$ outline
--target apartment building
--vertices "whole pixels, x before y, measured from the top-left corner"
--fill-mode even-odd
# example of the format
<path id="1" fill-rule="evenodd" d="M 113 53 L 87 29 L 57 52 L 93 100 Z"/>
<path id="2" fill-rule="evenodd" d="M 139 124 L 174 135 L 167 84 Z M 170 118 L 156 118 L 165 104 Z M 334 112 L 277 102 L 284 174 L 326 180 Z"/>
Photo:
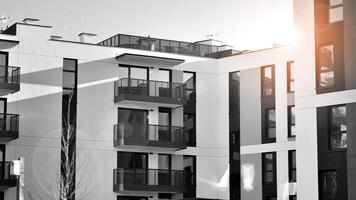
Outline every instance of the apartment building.
<path id="1" fill-rule="evenodd" d="M 285 200 L 294 199 L 346 200 L 355 199 L 354 183 L 356 179 L 355 167 L 356 71 L 355 57 L 352 53 L 355 48 L 355 4 L 349 0 L 299 0 L 294 2 L 294 19 L 298 37 L 296 44 L 255 51 L 238 52 L 217 40 L 186 42 L 122 34 L 118 34 L 98 43 L 90 42 L 91 33 L 81 33 L 79 41 L 70 41 L 51 35 L 52 27 L 33 23 L 16 23 L 0 34 L 0 91 L 3 109 L 0 140 L 2 153 L 0 189 L 2 193 L 1 199 L 14 199 L 16 195 L 16 178 L 10 174 L 10 161 L 22 156 L 25 160 L 25 199 L 82 199 L 89 200 L 106 199 L 131 200 L 176 199 Z"/>

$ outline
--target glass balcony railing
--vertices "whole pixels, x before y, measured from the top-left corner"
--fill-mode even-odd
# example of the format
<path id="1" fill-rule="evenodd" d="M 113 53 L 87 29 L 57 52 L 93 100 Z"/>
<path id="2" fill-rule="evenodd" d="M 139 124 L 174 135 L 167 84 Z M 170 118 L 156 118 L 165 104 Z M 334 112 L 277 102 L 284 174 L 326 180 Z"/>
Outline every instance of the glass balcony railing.
<path id="1" fill-rule="evenodd" d="M 123 191 L 127 190 L 142 191 L 152 191 L 175 192 L 184 192 L 186 189 L 186 183 L 185 179 L 187 178 L 186 173 L 182 170 L 173 170 L 151 169 L 131 169 L 117 168 L 119 169 L 114 169 L 113 174 L 113 179 L 114 191 Z"/>
<path id="2" fill-rule="evenodd" d="M 18 138 L 19 126 L 19 115 L 17 114 L 0 113 L 0 141 L 10 141 L 14 139 Z"/>
<path id="3" fill-rule="evenodd" d="M 185 132 L 183 127 L 158 125 L 144 124 L 120 123 L 115 125 L 114 126 L 114 146 L 118 147 L 124 145 L 150 146 L 164 147 L 171 148 L 176 148 L 181 149 L 186 148 L 187 142 L 187 133 Z"/>
<path id="4" fill-rule="evenodd" d="M 173 53 L 187 55 L 207 57 L 211 57 L 216 58 L 216 53 L 222 50 L 219 46 L 194 43 L 162 39 L 147 37 L 138 36 L 121 34 L 118 34 L 101 42 L 98 45 L 115 47 L 119 47 L 135 49 L 155 51 Z"/>
<path id="5" fill-rule="evenodd" d="M 164 99 L 169 99 L 183 103 L 185 99 L 185 85 L 181 83 L 167 82 L 150 80 L 138 79 L 126 78 L 122 78 L 114 83 L 114 88 L 115 102 L 120 100 L 119 96 L 124 94 L 128 95 L 132 95 L 150 97 L 158 97 Z"/>
<path id="6" fill-rule="evenodd" d="M 15 67 L 7 66 L 0 65 L 0 83 L 17 84 L 21 83 L 20 82 L 20 69 L 19 67 Z"/>
<path id="7" fill-rule="evenodd" d="M 18 114 L 0 113 L 0 132 L 18 132 L 19 126 L 19 116 Z"/>

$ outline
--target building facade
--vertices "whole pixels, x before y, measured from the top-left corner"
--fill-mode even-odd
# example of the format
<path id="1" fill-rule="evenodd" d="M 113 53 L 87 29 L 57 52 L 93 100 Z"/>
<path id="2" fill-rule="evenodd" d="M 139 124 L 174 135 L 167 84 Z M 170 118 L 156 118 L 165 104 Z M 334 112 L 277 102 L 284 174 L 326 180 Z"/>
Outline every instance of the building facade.
<path id="1" fill-rule="evenodd" d="M 351 200 L 356 198 L 354 189 L 356 157 L 355 127 L 356 121 L 356 61 L 352 52 L 355 48 L 355 2 L 348 0 L 299 0 L 294 2 L 294 20 L 298 37 L 296 44 L 255 51 L 240 52 L 232 50 L 218 41 L 208 40 L 193 43 L 130 35 L 118 34 L 98 43 L 89 43 L 86 38 L 95 34 L 82 33 L 80 41 L 68 41 L 51 35 L 52 27 L 29 23 L 16 23 L 0 34 L 0 63 L 1 71 L 0 84 L 1 104 L 3 108 L 0 140 L 2 153 L 0 188 L 4 199 L 14 199 L 16 195 L 16 178 L 10 175 L 10 161 L 23 156 L 25 160 L 25 199 L 83 199 L 88 200 L 107 199 L 130 200 L 177 199 L 284 200 L 292 199 Z"/>

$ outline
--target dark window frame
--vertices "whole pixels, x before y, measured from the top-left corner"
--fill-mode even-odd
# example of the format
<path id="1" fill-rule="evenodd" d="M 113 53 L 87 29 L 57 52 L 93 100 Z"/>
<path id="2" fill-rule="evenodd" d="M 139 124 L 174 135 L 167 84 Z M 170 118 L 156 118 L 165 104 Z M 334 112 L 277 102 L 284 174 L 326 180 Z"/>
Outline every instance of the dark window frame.
<path id="1" fill-rule="evenodd" d="M 194 101 L 195 103 L 196 99 L 196 72 L 188 71 L 183 71 L 183 75 L 185 73 L 194 75 L 193 76 L 193 89 L 185 87 L 185 89 L 189 91 L 193 91 L 193 99 L 189 99 L 189 101 Z"/>
<path id="2" fill-rule="evenodd" d="M 116 154 L 117 160 L 117 168 L 119 165 L 119 161 L 118 156 L 119 158 L 119 153 L 125 153 L 130 154 L 134 156 L 139 155 L 145 155 L 146 159 L 146 163 L 145 164 L 147 168 L 143 168 L 144 169 L 149 169 L 149 155 L 148 153 L 140 152 L 123 151 L 117 151 L 117 156 Z M 134 163 L 134 167 L 130 169 L 142 169 L 142 168 L 138 168 L 136 167 L 136 163 Z"/>
<path id="3" fill-rule="evenodd" d="M 289 182 L 297 182 L 297 170 L 296 166 L 294 167 L 293 168 L 293 163 L 294 161 L 296 165 L 296 150 L 289 150 L 288 153 L 288 167 L 289 171 L 288 169 L 289 175 Z M 294 171 L 296 175 L 295 178 L 291 175 L 293 174 L 292 172 Z M 292 160 L 293 156 L 293 152 L 295 155 L 295 161 Z"/>
<path id="4" fill-rule="evenodd" d="M 276 140 L 276 136 L 273 138 L 269 137 L 269 132 L 268 134 L 269 128 L 275 128 L 275 134 L 277 133 L 276 130 L 276 124 L 274 126 L 271 126 L 269 122 L 269 111 L 274 110 L 275 114 L 275 118 L 276 116 L 276 109 L 274 108 L 266 108 L 265 111 L 264 116 L 265 114 L 264 130 L 264 137 L 266 142 L 274 142 Z M 276 121 L 275 119 L 275 124 L 276 122 Z"/>
<path id="5" fill-rule="evenodd" d="M 321 48 L 325 46 L 332 45 L 333 47 L 333 56 L 335 60 L 335 44 L 332 42 L 327 42 L 322 44 L 317 45 L 317 47 L 316 52 L 317 50 L 316 59 L 316 90 L 326 90 L 326 91 L 330 90 L 334 90 L 336 87 L 336 83 L 335 70 L 336 66 L 333 66 L 334 79 L 333 84 L 332 86 L 325 86 L 323 87 L 319 84 L 321 84 Z"/>
<path id="6" fill-rule="evenodd" d="M 292 75 L 292 71 L 291 68 L 296 66 L 292 66 L 294 65 L 294 61 L 290 61 L 288 62 L 287 63 L 287 92 L 290 93 L 294 93 L 295 91 L 295 87 L 293 90 L 291 89 L 291 85 L 292 81 L 294 84 L 294 88 L 295 86 L 295 78 L 295 74 Z M 293 71 L 295 72 L 295 68 Z M 292 78 L 293 76 L 294 78 Z"/>
<path id="7" fill-rule="evenodd" d="M 269 65 L 265 66 L 262 66 L 261 69 L 261 96 L 264 97 L 273 97 L 275 94 L 275 65 Z M 265 72 L 266 68 L 271 68 L 271 83 L 269 84 L 266 83 L 265 76 Z M 265 95 L 264 90 L 265 90 L 265 86 L 270 86 L 272 91 L 271 90 L 271 95 Z"/>
<path id="8" fill-rule="evenodd" d="M 344 18 L 340 21 L 331 22 L 330 19 L 330 13 L 331 9 L 341 8 L 344 9 L 344 2 L 340 3 L 342 4 L 334 5 L 335 6 L 330 5 L 330 1 L 332 0 L 329 0 L 328 3 L 327 7 L 328 7 L 326 14 L 327 12 L 327 23 L 331 25 L 338 23 L 340 23 L 344 22 L 345 19 Z"/>
<path id="9" fill-rule="evenodd" d="M 0 51 L 0 54 L 5 55 L 6 59 L 5 62 L 5 66 L 8 66 L 9 64 L 9 52 L 4 51 Z"/>
<path id="10" fill-rule="evenodd" d="M 172 82 L 172 70 L 170 69 L 163 68 L 159 68 L 159 71 L 168 71 L 169 73 L 169 81 L 167 82 Z"/>
<path id="11" fill-rule="evenodd" d="M 159 152 L 158 157 L 161 156 L 167 156 L 168 157 L 169 167 L 167 170 L 172 170 L 172 156 L 173 155 L 164 153 L 160 153 Z"/>
<path id="12" fill-rule="evenodd" d="M 128 68 L 128 77 L 126 78 L 131 79 L 131 68 L 137 68 L 146 69 L 146 79 L 147 81 L 150 80 L 150 79 L 149 75 L 150 67 L 146 66 L 135 65 L 119 64 L 119 67 L 123 67 Z"/>
<path id="13" fill-rule="evenodd" d="M 266 152 L 261 154 L 263 155 L 261 156 L 262 160 L 262 184 L 265 185 L 272 185 L 276 183 L 277 183 L 277 179 L 276 172 L 277 172 L 276 165 L 276 152 Z M 268 171 L 265 171 L 266 167 L 266 163 L 265 156 L 268 154 L 272 154 L 272 162 L 273 169 Z M 266 182 L 265 177 L 265 173 L 268 173 L 266 172 L 271 172 L 273 173 L 272 182 Z"/>
<path id="14" fill-rule="evenodd" d="M 288 107 L 288 112 L 287 110 L 288 114 L 288 138 L 295 138 L 296 136 L 297 135 L 292 135 L 292 126 L 295 126 L 296 124 L 294 119 L 294 124 L 292 121 L 292 109 L 293 107 L 295 112 L 295 105 L 291 105 L 289 106 Z"/>
<path id="15" fill-rule="evenodd" d="M 328 125 L 327 129 L 328 135 L 328 151 L 331 152 L 343 151 L 347 151 L 347 147 L 341 148 L 337 148 L 333 149 L 331 146 L 331 136 L 334 134 L 332 130 L 333 122 L 333 108 L 340 107 L 345 107 L 346 110 L 346 104 L 337 104 L 339 105 L 335 105 L 329 106 L 327 108 L 327 115 Z M 340 131 L 339 134 L 347 133 L 347 126 L 345 131 Z M 347 110 L 345 111 L 347 112 Z M 345 114 L 347 115 L 347 113 Z"/>

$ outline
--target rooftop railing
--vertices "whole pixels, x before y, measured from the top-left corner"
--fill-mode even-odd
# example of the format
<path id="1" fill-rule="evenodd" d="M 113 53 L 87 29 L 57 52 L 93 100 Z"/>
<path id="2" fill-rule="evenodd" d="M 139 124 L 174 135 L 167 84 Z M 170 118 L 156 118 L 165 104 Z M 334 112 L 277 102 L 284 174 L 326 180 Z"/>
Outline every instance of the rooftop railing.
<path id="1" fill-rule="evenodd" d="M 170 40 L 155 38 L 138 36 L 121 34 L 116 35 L 111 37 L 99 43 L 97 45 L 116 47 L 130 48 L 135 49 L 155 51 L 172 53 L 188 55 L 196 56 L 209 57 L 216 57 L 215 53 L 216 53 L 222 50 L 219 46 L 202 44 L 185 42 L 181 41 Z"/>
<path id="2" fill-rule="evenodd" d="M 114 93 L 115 97 L 116 97 L 122 94 L 130 94 L 143 96 L 158 97 L 170 98 L 179 100 L 183 100 L 185 96 L 184 88 L 184 84 L 181 83 L 167 82 L 151 80 L 137 79 L 127 78 L 123 78 L 117 81 L 116 80 L 114 86 L 115 90 Z"/>
<path id="3" fill-rule="evenodd" d="M 187 139 L 187 135 L 185 131 L 184 132 L 184 127 L 172 126 L 157 125 L 147 124 L 120 123 L 115 125 L 114 126 L 114 145 L 119 146 L 125 144 L 125 140 L 138 141 L 144 145 L 148 146 L 153 145 L 149 142 L 156 142 L 153 144 L 159 145 L 159 143 L 170 144 L 167 146 L 171 146 L 173 149 L 176 145 L 181 146 L 183 143 L 186 147 Z"/>
<path id="4" fill-rule="evenodd" d="M 6 66 L 0 65 L 0 83 L 6 83 L 15 84 L 19 84 L 20 82 L 20 68 L 18 67 Z"/>

